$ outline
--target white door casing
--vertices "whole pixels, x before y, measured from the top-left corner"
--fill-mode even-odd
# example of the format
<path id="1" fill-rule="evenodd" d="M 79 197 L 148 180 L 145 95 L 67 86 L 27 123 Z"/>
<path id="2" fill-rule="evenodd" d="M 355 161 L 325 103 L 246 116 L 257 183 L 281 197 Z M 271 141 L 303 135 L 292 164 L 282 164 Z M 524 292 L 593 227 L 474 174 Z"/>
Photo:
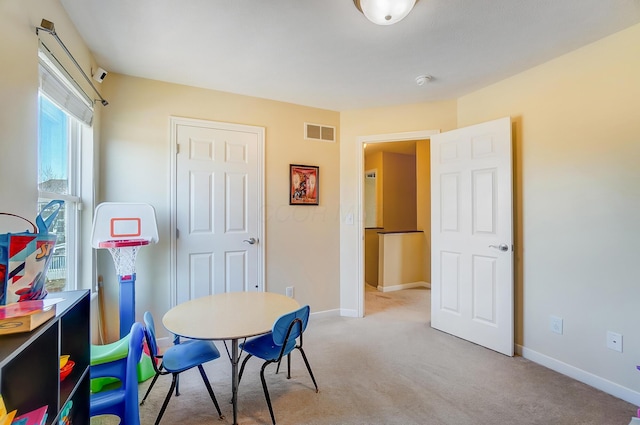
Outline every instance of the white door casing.
<path id="1" fill-rule="evenodd" d="M 432 247 L 431 264 L 432 268 L 431 325 L 435 328 L 486 347 L 509 356 L 513 356 L 514 340 L 513 285 L 513 227 L 511 123 L 509 116 L 500 119 L 435 135 L 431 137 L 431 151 Z"/>
<path id="2" fill-rule="evenodd" d="M 211 294 L 238 291 L 264 291 L 264 258 L 263 241 L 264 215 L 263 211 L 264 187 L 263 182 L 264 158 L 263 149 L 265 128 L 233 124 L 171 117 L 172 180 L 172 218 L 171 222 L 172 238 L 172 287 L 170 300 L 172 306 L 191 299 Z"/>

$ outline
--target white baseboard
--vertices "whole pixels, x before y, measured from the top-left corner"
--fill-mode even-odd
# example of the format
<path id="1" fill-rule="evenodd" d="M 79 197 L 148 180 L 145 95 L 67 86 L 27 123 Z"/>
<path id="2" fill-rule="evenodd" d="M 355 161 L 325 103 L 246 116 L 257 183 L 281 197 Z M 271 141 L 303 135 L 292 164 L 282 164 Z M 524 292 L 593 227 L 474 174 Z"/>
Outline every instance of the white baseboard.
<path id="1" fill-rule="evenodd" d="M 341 310 L 337 309 L 332 309 L 334 310 L 328 310 L 316 312 L 312 312 L 310 315 L 310 320 L 312 320 L 330 317 L 337 317 L 341 315 Z"/>
<path id="2" fill-rule="evenodd" d="M 357 310 L 351 309 L 340 309 L 340 316 L 347 317 L 353 317 L 357 318 L 358 317 L 358 313 Z"/>
<path id="3" fill-rule="evenodd" d="M 516 344 L 515 351 L 523 357 L 557 372 L 570 377 L 611 395 L 638 406 L 640 406 L 640 392 L 635 391 L 583 370 L 522 346 Z"/>
<path id="4" fill-rule="evenodd" d="M 413 282 L 404 284 L 388 286 L 377 286 L 377 289 L 382 292 L 388 292 L 414 288 L 419 287 L 424 287 L 430 290 L 431 286 L 429 282 L 419 281 L 417 282 Z"/>

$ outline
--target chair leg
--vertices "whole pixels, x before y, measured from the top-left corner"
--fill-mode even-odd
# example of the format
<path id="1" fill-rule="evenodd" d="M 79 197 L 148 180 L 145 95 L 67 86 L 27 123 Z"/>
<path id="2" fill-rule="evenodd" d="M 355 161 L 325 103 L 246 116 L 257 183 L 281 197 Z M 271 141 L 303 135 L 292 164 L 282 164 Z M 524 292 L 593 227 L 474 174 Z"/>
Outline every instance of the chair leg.
<path id="1" fill-rule="evenodd" d="M 151 390 L 155 384 L 157 380 L 160 375 L 160 373 L 156 373 L 142 400 L 140 403 L 141 407 L 143 405 L 147 398 Z"/>
<path id="2" fill-rule="evenodd" d="M 241 365 L 241 366 L 239 373 L 238 384 L 239 386 L 244 370 L 245 366 L 247 362 L 252 356 L 251 354 L 247 354 Z"/>
<path id="3" fill-rule="evenodd" d="M 178 374 L 174 372 L 171 385 L 166 397 L 155 422 L 155 425 L 159 424 L 163 415 L 165 411 L 172 394 L 173 391 L 175 387 Z"/>
<path id="4" fill-rule="evenodd" d="M 198 368 L 200 372 L 202 378 L 211 398 L 217 410 L 219 417 L 220 420 L 224 419 L 224 416 L 222 414 L 216 398 L 210 383 L 202 365 L 198 365 Z"/>
<path id="5" fill-rule="evenodd" d="M 288 355 L 288 374 L 287 379 L 290 379 L 290 355 Z M 281 364 L 282 359 L 280 359 L 277 364 L 277 366 L 275 374 L 277 375 L 279 372 L 279 371 Z"/>
<path id="6" fill-rule="evenodd" d="M 268 361 L 263 364 L 263 365 L 261 369 L 261 373 L 260 375 L 263 388 L 263 389 L 269 410 L 273 425 L 276 425 L 275 417 L 273 411 L 271 402 L 265 378 L 264 373 L 266 366 L 270 364 L 272 362 Z"/>
<path id="7" fill-rule="evenodd" d="M 316 394 L 318 391 L 318 387 L 315 379 L 309 364 L 308 360 L 302 347 L 295 347 L 298 348 L 301 353 L 306 366 L 312 380 L 316 389 Z"/>

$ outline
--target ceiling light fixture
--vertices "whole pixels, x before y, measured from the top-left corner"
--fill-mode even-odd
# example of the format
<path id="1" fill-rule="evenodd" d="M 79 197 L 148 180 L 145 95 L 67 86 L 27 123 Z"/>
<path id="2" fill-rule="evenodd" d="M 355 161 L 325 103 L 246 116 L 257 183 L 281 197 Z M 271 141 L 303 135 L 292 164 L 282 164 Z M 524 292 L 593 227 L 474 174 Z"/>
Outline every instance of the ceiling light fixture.
<path id="1" fill-rule="evenodd" d="M 400 21 L 410 13 L 416 2 L 416 0 L 354 0 L 354 3 L 359 10 L 372 22 L 379 25 L 390 25 Z"/>

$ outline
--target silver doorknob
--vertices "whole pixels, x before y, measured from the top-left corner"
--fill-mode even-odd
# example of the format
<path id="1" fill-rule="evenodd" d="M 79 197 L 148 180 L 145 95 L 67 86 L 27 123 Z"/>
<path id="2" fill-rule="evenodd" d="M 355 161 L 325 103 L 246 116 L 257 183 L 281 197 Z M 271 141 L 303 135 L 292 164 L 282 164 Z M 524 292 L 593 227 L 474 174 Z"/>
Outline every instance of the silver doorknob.
<path id="1" fill-rule="evenodd" d="M 509 251 L 507 250 L 509 249 L 508 245 L 503 243 L 504 244 L 496 245 L 489 245 L 490 248 L 494 248 L 499 250 L 503 252 Z"/>
<path id="2" fill-rule="evenodd" d="M 252 237 L 246 240 L 244 240 L 242 241 L 251 245 L 255 244 L 257 241 L 257 239 L 256 239 Z"/>

